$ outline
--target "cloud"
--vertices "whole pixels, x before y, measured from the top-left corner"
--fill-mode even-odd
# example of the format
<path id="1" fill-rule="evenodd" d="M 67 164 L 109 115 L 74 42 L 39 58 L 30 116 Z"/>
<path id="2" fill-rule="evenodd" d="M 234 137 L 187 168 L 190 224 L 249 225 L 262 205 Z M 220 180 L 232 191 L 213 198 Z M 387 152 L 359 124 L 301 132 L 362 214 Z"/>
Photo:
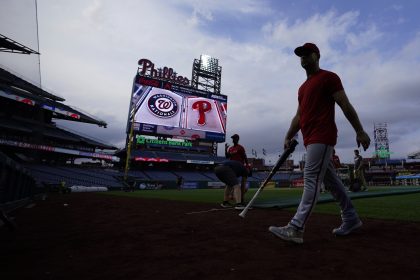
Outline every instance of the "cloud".
<path id="1" fill-rule="evenodd" d="M 349 29 L 356 24 L 359 14 L 358 12 L 354 11 L 347 12 L 341 15 L 337 15 L 335 11 L 331 10 L 323 14 L 315 14 L 305 20 L 300 19 L 300 18 L 292 20 L 285 18 L 273 23 L 271 22 L 266 24 L 262 29 L 266 35 L 267 39 L 273 41 L 286 48 L 294 48 L 297 46 L 309 41 L 314 42 L 322 49 L 322 53 L 327 53 L 331 51 L 330 44 L 340 40 L 340 38 L 345 37 Z"/>
<path id="2" fill-rule="evenodd" d="M 321 67 L 339 73 L 350 100 L 356 109 L 363 124 L 373 140 L 373 127 L 375 122 L 388 122 L 390 144 L 395 157 L 405 157 L 407 153 L 420 148 L 416 141 L 420 136 L 417 123 L 419 118 L 417 91 L 420 85 L 419 62 L 420 34 L 406 32 L 405 40 L 392 41 L 392 49 L 380 42 L 400 38 L 372 20 L 366 22 L 364 9 L 340 10 L 326 8 L 308 16 L 301 15 L 297 12 L 289 13 L 290 6 L 277 7 L 268 1 L 195 1 L 191 0 L 175 1 L 124 1 L 124 4 L 106 0 L 76 1 L 69 3 L 62 1 L 39 1 L 41 64 L 43 85 L 64 96 L 69 104 L 74 105 L 105 120 L 109 124 L 108 129 L 96 128 L 89 129 L 92 125 L 73 124 L 87 134 L 92 133 L 115 145 L 125 145 L 125 128 L 132 81 L 137 69 L 137 61 L 141 58 L 149 58 L 158 67 L 169 66 L 183 76 L 190 77 L 193 59 L 205 53 L 218 58 L 222 69 L 222 92 L 229 97 L 227 135 L 237 133 L 241 135 L 241 141 L 247 149 L 267 149 L 268 157 L 274 161 L 281 150 L 283 138 L 297 109 L 297 90 L 306 77 L 297 57 L 292 53 L 295 47 L 309 41 L 317 43 L 321 50 Z M 339 135 L 337 149 L 344 162 L 351 162 L 355 145 L 355 133 L 338 106 L 336 112 Z M 296 159 L 305 152 L 301 143 Z M 371 147 L 363 156 L 370 156 L 375 148 Z M 303 8 L 295 3 L 294 10 Z M 396 10 L 404 16 L 404 10 Z M 219 154 L 224 151 L 219 146 Z"/>
<path id="3" fill-rule="evenodd" d="M 367 48 L 382 37 L 382 34 L 377 30 L 376 26 L 372 25 L 367 29 L 358 34 L 351 33 L 347 34 L 346 38 L 346 42 L 347 48 L 349 52 L 354 52 L 358 50 L 365 49 Z"/>
<path id="4" fill-rule="evenodd" d="M 102 12 L 103 5 L 101 1 L 100 0 L 96 0 L 92 2 L 82 11 L 82 15 L 88 20 L 93 21 L 103 21 Z"/>

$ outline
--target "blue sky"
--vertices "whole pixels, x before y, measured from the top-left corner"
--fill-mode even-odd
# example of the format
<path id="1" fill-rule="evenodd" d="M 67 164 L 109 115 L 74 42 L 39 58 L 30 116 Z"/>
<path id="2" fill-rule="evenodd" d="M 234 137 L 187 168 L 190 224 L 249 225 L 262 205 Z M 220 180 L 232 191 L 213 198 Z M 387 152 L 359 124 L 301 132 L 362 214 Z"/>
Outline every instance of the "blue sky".
<path id="1" fill-rule="evenodd" d="M 227 134 L 239 133 L 249 155 L 254 148 L 261 156 L 263 147 L 267 152 L 267 160 L 275 161 L 281 150 L 284 136 L 297 107 L 297 90 L 306 75 L 292 49 L 308 41 L 316 43 L 321 51 L 320 67 L 336 72 L 341 78 L 346 91 L 373 143 L 373 123 L 387 122 L 392 157 L 405 158 L 408 153 L 420 150 L 419 107 L 418 90 L 420 86 L 420 33 L 418 11 L 420 7 L 418 1 L 265 1 L 250 0 L 198 1 L 189 0 L 169 1 L 157 0 L 145 1 L 77 0 L 73 1 L 55 0 L 38 0 L 38 11 L 42 86 L 66 98 L 66 102 L 105 120 L 109 125 L 107 129 L 61 122 L 62 125 L 121 147 L 125 138 L 125 126 L 132 80 L 137 68 L 137 59 L 148 58 L 157 65 L 173 67 L 180 75 L 190 77 L 193 59 L 205 53 L 218 58 L 222 69 L 222 93 L 229 96 Z M 3 0 L 0 15 L 0 33 L 13 38 L 36 49 L 35 22 L 33 14 L 34 0 Z M 346 162 L 351 162 L 355 146 L 355 133 L 337 106 L 336 120 L 339 131 L 337 154 Z M 0 63 L 33 80 L 39 80 L 37 60 L 32 57 L 18 57 L 8 54 L 0 54 Z M 305 152 L 301 144 L 294 156 L 298 160 Z M 372 157 L 374 144 L 362 156 Z"/>

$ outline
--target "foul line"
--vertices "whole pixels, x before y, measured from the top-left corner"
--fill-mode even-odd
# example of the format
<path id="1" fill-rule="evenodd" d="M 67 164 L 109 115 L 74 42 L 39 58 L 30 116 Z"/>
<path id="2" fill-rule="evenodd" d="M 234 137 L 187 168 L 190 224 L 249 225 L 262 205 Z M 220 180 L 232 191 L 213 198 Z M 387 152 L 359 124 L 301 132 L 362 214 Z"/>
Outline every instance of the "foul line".
<path id="1" fill-rule="evenodd" d="M 235 208 L 233 207 L 229 208 L 214 208 L 207 210 L 197 211 L 193 212 L 185 213 L 186 215 L 195 214 L 205 213 L 219 211 L 231 210 L 235 210 Z"/>

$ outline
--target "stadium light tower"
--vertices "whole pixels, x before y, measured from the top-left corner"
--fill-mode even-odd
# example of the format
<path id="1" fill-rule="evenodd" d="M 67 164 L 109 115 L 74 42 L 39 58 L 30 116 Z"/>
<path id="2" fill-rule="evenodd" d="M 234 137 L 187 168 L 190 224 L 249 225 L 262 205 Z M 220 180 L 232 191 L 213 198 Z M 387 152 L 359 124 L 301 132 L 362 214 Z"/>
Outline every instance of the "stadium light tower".
<path id="1" fill-rule="evenodd" d="M 191 83 L 192 87 L 216 94 L 220 94 L 221 90 L 221 66 L 218 65 L 218 59 L 210 56 L 202 54 L 199 59 L 194 59 L 193 66 Z"/>

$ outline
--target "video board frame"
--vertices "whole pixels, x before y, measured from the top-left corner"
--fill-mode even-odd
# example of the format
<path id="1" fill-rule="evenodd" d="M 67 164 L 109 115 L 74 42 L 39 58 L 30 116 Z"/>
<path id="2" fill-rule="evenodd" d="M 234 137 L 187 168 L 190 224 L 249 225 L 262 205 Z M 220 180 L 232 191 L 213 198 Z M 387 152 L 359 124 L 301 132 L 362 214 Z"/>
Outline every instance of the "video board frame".
<path id="1" fill-rule="evenodd" d="M 227 96 L 204 91 L 192 87 L 187 85 L 173 83 L 167 80 L 163 80 L 145 76 L 137 73 L 134 78 L 127 127 L 127 133 L 133 123 L 133 130 L 135 134 L 180 138 L 185 139 L 194 140 L 198 139 L 206 141 L 219 143 L 225 141 L 227 114 Z"/>

